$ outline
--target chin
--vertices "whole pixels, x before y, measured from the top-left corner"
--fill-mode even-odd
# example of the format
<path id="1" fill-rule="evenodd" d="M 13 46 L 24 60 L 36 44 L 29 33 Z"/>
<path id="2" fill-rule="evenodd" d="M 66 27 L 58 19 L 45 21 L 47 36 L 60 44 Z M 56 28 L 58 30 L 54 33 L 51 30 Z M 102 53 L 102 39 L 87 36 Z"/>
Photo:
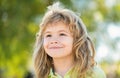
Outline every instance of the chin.
<path id="1" fill-rule="evenodd" d="M 57 55 L 53 54 L 49 54 L 50 57 L 55 58 L 60 58 L 64 57 L 64 55 L 56 54 Z"/>

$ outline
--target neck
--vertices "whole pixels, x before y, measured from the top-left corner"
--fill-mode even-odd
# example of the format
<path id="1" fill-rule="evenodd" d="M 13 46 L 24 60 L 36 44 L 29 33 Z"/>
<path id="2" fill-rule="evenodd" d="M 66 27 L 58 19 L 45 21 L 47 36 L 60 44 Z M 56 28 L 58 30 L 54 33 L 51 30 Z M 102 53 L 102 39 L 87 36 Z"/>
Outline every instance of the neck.
<path id="1" fill-rule="evenodd" d="M 69 58 L 65 57 L 66 58 L 53 58 L 54 64 L 54 68 L 55 72 L 62 76 L 63 78 L 64 76 L 67 72 L 69 69 L 73 67 L 74 62 L 73 58 Z"/>

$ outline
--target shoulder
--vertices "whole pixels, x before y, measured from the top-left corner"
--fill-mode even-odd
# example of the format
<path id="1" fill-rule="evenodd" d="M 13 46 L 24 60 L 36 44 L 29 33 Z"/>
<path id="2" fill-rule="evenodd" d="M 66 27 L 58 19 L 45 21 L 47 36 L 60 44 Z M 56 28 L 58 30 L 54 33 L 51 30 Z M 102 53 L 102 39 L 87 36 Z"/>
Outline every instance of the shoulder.
<path id="1" fill-rule="evenodd" d="M 93 69 L 94 74 L 94 78 L 106 78 L 105 72 L 98 66 L 94 66 Z"/>

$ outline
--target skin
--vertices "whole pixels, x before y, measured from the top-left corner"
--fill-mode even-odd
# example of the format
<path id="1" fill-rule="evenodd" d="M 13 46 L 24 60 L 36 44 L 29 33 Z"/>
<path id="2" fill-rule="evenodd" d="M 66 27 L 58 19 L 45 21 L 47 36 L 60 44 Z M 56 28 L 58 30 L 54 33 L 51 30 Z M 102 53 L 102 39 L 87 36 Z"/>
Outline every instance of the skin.
<path id="1" fill-rule="evenodd" d="M 73 43 L 73 39 L 72 34 L 69 30 L 68 26 L 62 22 L 55 22 L 57 23 L 48 24 L 48 25 L 44 32 L 44 40 L 43 45 L 46 53 L 53 58 L 53 62 L 55 71 L 57 73 L 63 77 L 64 77 L 65 73 L 72 67 L 74 62 L 72 49 Z"/>

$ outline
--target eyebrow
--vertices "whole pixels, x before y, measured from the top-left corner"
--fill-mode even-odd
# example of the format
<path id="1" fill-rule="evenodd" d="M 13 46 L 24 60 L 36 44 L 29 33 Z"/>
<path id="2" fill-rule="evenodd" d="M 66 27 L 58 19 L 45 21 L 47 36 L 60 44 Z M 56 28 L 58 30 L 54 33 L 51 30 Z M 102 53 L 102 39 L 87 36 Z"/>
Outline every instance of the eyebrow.
<path id="1" fill-rule="evenodd" d="M 70 32 L 64 30 L 60 30 L 57 32 L 61 32 L 70 33 Z M 45 33 L 43 34 L 50 33 L 52 32 L 48 30 L 47 32 L 43 32 Z"/>

